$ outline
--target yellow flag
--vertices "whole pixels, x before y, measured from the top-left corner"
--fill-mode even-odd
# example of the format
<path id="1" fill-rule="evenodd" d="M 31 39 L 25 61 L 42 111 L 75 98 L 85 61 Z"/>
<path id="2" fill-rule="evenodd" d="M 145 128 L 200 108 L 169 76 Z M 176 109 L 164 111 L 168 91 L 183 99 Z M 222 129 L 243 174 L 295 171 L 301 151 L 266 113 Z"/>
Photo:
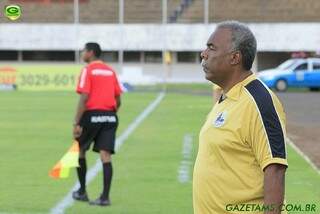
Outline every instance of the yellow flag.
<path id="1" fill-rule="evenodd" d="M 78 167 L 79 165 L 78 161 L 79 157 L 79 143 L 76 141 L 74 141 L 72 145 L 67 152 L 55 165 L 50 171 L 49 174 L 52 178 L 66 178 L 69 176 L 70 168 Z"/>

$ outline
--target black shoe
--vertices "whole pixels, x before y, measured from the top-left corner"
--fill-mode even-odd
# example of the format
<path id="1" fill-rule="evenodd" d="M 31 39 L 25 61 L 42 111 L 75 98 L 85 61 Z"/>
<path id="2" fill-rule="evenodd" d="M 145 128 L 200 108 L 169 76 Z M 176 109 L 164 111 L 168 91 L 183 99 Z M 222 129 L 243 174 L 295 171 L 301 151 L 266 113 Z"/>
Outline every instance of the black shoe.
<path id="1" fill-rule="evenodd" d="M 89 201 L 89 200 L 88 196 L 86 192 L 83 192 L 83 193 L 78 190 L 76 192 L 75 190 L 72 194 L 72 198 L 75 200 L 81 201 L 85 201 L 85 202 Z"/>
<path id="2" fill-rule="evenodd" d="M 111 204 L 110 200 L 101 198 L 102 197 L 97 198 L 96 200 L 92 201 L 89 202 L 90 205 L 103 206 L 110 206 Z"/>

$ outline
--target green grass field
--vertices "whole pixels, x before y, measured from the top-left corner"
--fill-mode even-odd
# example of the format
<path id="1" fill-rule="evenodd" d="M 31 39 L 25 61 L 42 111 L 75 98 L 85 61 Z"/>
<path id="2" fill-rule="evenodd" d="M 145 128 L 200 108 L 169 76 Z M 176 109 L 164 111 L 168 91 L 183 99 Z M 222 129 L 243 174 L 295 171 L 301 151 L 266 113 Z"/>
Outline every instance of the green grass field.
<path id="1" fill-rule="evenodd" d="M 211 107 L 211 98 L 207 96 L 199 96 L 169 93 L 155 110 L 138 128 L 123 145 L 117 155 L 114 156 L 114 168 L 115 172 L 111 194 L 113 206 L 107 208 L 93 207 L 83 203 L 76 202 L 65 212 L 72 214 L 104 213 L 125 214 L 151 214 L 155 213 L 172 214 L 192 214 L 192 194 L 191 181 L 184 183 L 178 182 L 178 171 L 182 158 L 182 150 L 184 135 L 189 134 L 193 136 L 192 161 L 196 157 L 198 133 L 203 122 Z M 62 180 L 54 180 L 48 177 L 48 171 L 62 155 L 71 144 L 71 125 L 77 97 L 73 92 L 18 92 L 0 92 L 1 103 L 0 108 L 0 167 L 1 171 L 0 182 L 0 213 L 48 213 L 53 206 L 64 197 L 76 181 L 76 175 L 74 171 L 70 178 Z M 317 203 L 317 213 L 320 213 L 320 176 L 296 153 L 288 147 L 289 166 L 286 183 L 286 193 L 287 203 L 301 204 L 312 203 Z M 134 119 L 158 95 L 154 93 L 139 93 L 126 93 L 123 98 L 123 105 L 120 112 L 120 125 L 118 134 L 119 136 Z M 94 198 L 98 196 L 103 181 L 100 173 L 88 187 L 89 197 Z M 90 166 L 94 163 L 98 156 L 90 151 L 88 155 Z M 192 177 L 192 165 L 189 172 Z M 292 213 L 305 213 L 303 212 L 288 212 Z"/>

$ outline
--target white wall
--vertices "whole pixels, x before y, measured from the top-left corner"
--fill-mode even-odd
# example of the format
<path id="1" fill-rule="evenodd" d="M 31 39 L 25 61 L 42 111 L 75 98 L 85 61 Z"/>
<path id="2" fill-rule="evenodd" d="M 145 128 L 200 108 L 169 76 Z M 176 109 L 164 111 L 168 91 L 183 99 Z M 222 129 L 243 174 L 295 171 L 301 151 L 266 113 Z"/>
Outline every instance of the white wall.
<path id="1" fill-rule="evenodd" d="M 121 71 L 119 64 L 114 63 L 110 65 L 116 70 L 119 75 L 120 80 L 123 82 L 129 82 L 133 84 L 142 84 L 159 83 L 165 80 L 168 82 L 179 83 L 196 83 L 194 82 L 200 83 L 209 82 L 205 78 L 205 74 L 202 69 L 200 63 L 185 63 L 173 64 L 165 68 L 162 64 L 152 63 L 143 64 L 139 63 L 124 63 Z"/>
<path id="2" fill-rule="evenodd" d="M 0 24 L 0 49 L 15 50 L 68 50 L 81 49 L 86 42 L 91 41 L 99 42 L 104 50 L 135 50 L 139 51 L 146 50 L 161 50 L 166 49 L 174 51 L 199 51 L 203 49 L 209 36 L 214 31 L 216 24 L 207 25 L 203 24 L 170 24 L 166 26 L 157 24 L 128 24 L 124 25 L 110 24 L 81 24 L 77 26 L 72 24 Z M 258 51 L 315 51 L 320 49 L 320 23 L 267 23 L 259 24 L 250 22 L 249 26 L 257 37 L 258 45 Z"/>

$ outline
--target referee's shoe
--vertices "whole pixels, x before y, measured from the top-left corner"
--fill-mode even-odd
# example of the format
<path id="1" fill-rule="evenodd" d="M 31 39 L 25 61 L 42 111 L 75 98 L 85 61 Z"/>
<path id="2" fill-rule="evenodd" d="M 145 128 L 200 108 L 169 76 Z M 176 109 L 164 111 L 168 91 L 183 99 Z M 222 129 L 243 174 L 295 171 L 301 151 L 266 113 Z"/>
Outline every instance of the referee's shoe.
<path id="1" fill-rule="evenodd" d="M 90 205 L 103 206 L 107 206 L 111 205 L 111 203 L 109 199 L 106 199 L 102 196 L 100 196 L 100 197 L 93 201 L 90 201 L 89 203 Z"/>
<path id="2" fill-rule="evenodd" d="M 86 191 L 83 192 L 79 190 L 75 191 L 72 193 L 72 198 L 75 200 L 87 202 L 89 201 L 88 195 L 87 195 Z"/>

